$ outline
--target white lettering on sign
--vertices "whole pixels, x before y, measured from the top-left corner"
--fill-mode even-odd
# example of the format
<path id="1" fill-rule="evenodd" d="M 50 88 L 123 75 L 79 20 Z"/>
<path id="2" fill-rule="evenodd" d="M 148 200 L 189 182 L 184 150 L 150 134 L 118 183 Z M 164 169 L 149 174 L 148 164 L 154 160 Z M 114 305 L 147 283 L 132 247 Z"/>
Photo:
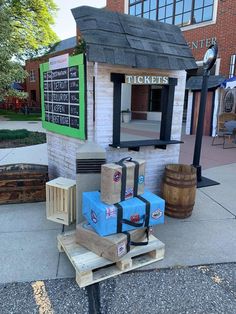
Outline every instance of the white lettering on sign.
<path id="1" fill-rule="evenodd" d="M 152 77 L 151 80 L 151 84 L 158 84 L 157 81 L 156 77 Z"/>
<path id="2" fill-rule="evenodd" d="M 169 82 L 169 78 L 165 76 L 151 76 L 133 75 L 126 75 L 125 78 L 125 83 L 129 84 L 146 85 L 152 85 L 156 84 L 161 85 L 170 83 Z"/>
<path id="3" fill-rule="evenodd" d="M 169 82 L 168 77 L 163 77 L 163 84 L 168 84 Z"/>
<path id="4" fill-rule="evenodd" d="M 63 55 L 57 56 L 49 59 L 49 70 L 54 70 L 62 68 L 67 68 L 69 65 L 69 54 L 65 54 Z"/>
<path id="5" fill-rule="evenodd" d="M 188 42 L 188 47 L 189 45 L 190 49 L 198 49 L 207 48 L 211 45 L 216 43 L 216 37 L 211 37 L 213 38 L 207 38 L 203 39 L 190 42 Z"/>
<path id="6" fill-rule="evenodd" d="M 145 84 L 151 84 L 150 79 L 150 77 L 146 76 L 145 75 L 144 80 Z"/>
<path id="7" fill-rule="evenodd" d="M 126 83 L 131 84 L 131 82 L 132 76 L 127 75 L 125 79 L 126 81 Z"/>
<path id="8" fill-rule="evenodd" d="M 139 76 L 138 77 L 138 84 L 143 84 L 143 77 Z"/>

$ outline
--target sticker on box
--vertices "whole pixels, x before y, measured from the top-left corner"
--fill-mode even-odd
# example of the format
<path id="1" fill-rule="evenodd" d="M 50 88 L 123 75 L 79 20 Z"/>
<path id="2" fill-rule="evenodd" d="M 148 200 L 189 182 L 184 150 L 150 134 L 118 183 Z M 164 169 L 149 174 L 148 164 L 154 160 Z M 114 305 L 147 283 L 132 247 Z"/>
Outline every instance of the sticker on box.
<path id="1" fill-rule="evenodd" d="M 129 187 L 131 188 L 127 188 L 125 192 L 125 199 L 133 197 L 133 188 Z"/>
<path id="2" fill-rule="evenodd" d="M 152 213 L 151 216 L 152 218 L 156 220 L 160 218 L 162 215 L 162 211 L 159 209 L 158 209 Z"/>
<path id="3" fill-rule="evenodd" d="M 130 221 L 136 223 L 138 223 L 140 220 L 140 215 L 139 214 L 135 214 L 131 216 L 130 217 Z"/>
<path id="4" fill-rule="evenodd" d="M 91 211 L 91 218 L 94 224 L 95 223 L 96 224 L 98 220 L 96 214 L 92 209 Z"/>
<path id="5" fill-rule="evenodd" d="M 120 243 L 117 247 L 117 253 L 118 257 L 123 256 L 125 253 L 126 255 L 126 244 L 127 243 L 124 242 Z"/>
<path id="6" fill-rule="evenodd" d="M 143 184 L 144 182 L 144 175 L 140 175 L 138 179 L 138 184 Z"/>
<path id="7" fill-rule="evenodd" d="M 121 172 L 117 171 L 114 173 L 113 180 L 113 181 L 117 183 L 118 182 L 120 181 L 121 177 Z"/>
<path id="8" fill-rule="evenodd" d="M 106 210 L 106 219 L 114 218 L 117 217 L 117 210 L 115 206 L 109 206 L 111 207 L 107 207 Z"/>

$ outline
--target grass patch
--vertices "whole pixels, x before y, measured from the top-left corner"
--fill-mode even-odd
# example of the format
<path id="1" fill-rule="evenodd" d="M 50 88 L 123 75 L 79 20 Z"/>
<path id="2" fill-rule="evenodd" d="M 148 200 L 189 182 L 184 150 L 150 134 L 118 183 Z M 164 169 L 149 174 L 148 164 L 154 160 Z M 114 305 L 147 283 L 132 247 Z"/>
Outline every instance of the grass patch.
<path id="1" fill-rule="evenodd" d="M 27 146 L 39 144 L 46 143 L 46 135 L 45 133 L 37 132 L 32 132 L 25 129 L 14 130 L 10 130 L 0 129 L 0 148 L 10 148 Z"/>
<path id="2" fill-rule="evenodd" d="M 41 119 L 41 113 L 32 113 L 25 115 L 25 114 L 21 112 L 15 113 L 17 112 L 1 109 L 0 110 L 0 116 L 2 116 L 12 121 L 40 121 Z"/>

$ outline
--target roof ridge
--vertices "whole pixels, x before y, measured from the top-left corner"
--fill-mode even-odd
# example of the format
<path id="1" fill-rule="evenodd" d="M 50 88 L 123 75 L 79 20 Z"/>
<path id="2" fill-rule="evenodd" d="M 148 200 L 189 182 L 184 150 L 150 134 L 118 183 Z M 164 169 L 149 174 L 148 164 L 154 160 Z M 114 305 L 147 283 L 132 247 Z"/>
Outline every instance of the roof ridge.
<path id="1" fill-rule="evenodd" d="M 87 7 L 78 7 L 72 11 L 83 38 L 89 48 L 87 54 L 87 60 L 91 61 L 135 67 L 140 68 L 153 68 L 171 70 L 180 70 L 193 69 L 197 68 L 196 63 L 179 27 L 155 21 L 148 20 L 115 12 L 111 12 L 106 10 Z"/>

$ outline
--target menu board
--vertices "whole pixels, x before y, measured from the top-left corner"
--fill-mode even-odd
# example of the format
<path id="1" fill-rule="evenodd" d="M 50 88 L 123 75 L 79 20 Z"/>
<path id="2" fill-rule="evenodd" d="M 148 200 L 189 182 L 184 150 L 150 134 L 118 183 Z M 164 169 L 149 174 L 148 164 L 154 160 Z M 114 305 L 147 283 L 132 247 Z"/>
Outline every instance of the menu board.
<path id="1" fill-rule="evenodd" d="M 70 66 L 72 67 L 65 68 L 44 72 L 43 76 L 44 80 L 44 101 L 45 117 L 45 121 L 73 128 L 79 128 L 79 107 L 80 103 L 79 90 L 79 70 L 78 66 Z"/>
<path id="2" fill-rule="evenodd" d="M 46 128 L 63 134 L 81 138 L 85 138 L 84 123 L 84 81 L 83 74 L 83 64 L 76 64 L 75 56 L 69 58 L 74 62 L 69 62 L 69 67 L 50 70 L 48 63 L 46 63 L 40 66 L 41 72 L 41 96 L 42 100 L 43 126 Z M 71 129 L 75 129 L 74 133 Z M 54 127 L 55 124 L 59 127 Z M 77 129 L 79 132 L 75 133 Z"/>

